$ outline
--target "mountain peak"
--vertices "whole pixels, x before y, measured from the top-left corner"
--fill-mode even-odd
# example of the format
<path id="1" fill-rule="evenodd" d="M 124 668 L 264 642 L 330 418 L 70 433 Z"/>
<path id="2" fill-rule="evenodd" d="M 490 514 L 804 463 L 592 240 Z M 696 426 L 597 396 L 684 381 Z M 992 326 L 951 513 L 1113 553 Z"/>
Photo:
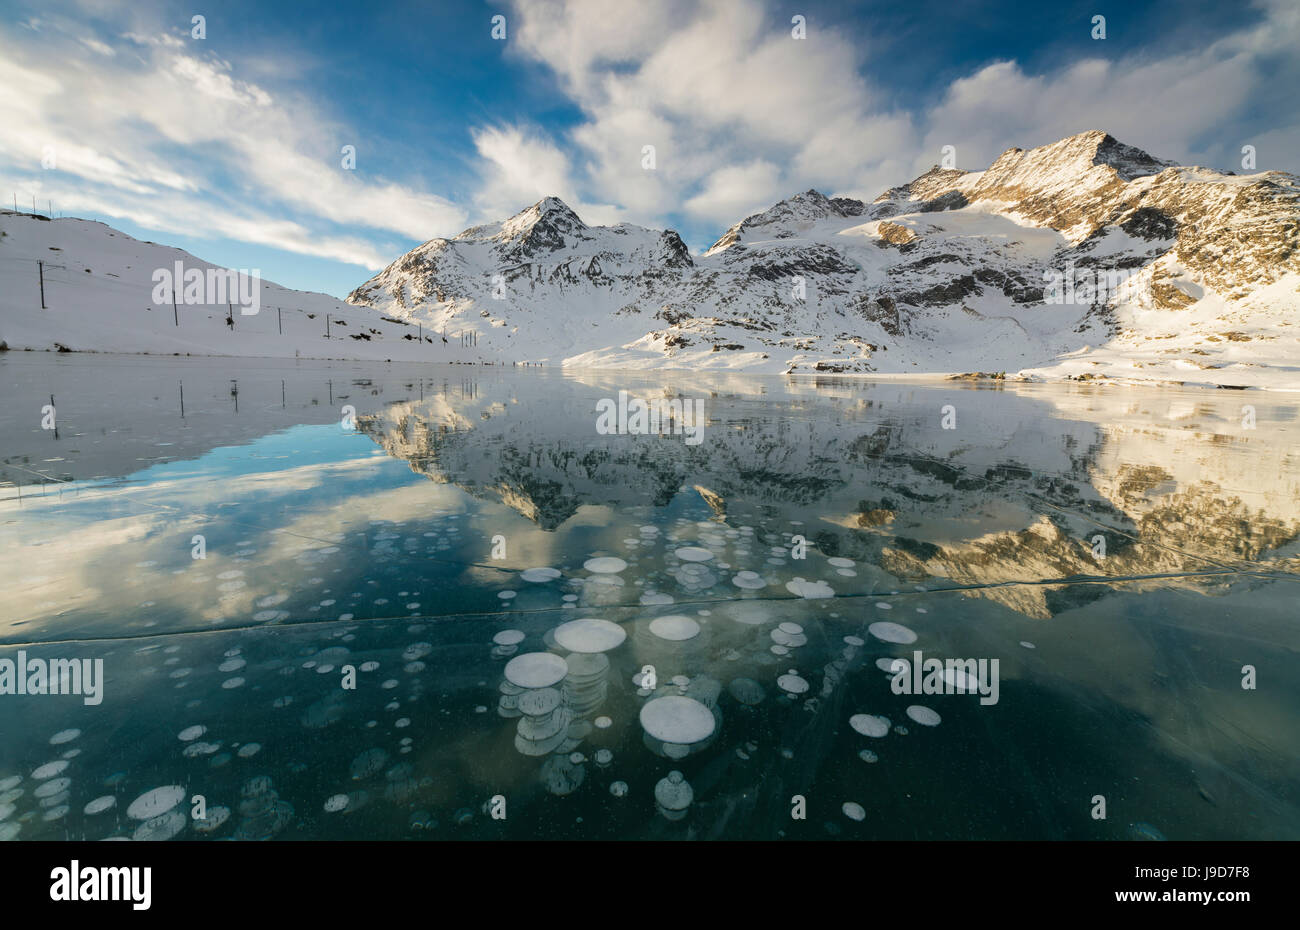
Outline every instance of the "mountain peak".
<path id="1" fill-rule="evenodd" d="M 1031 166 L 1036 170 L 1064 170 L 1081 174 L 1093 166 L 1107 166 L 1114 170 L 1121 180 L 1126 181 L 1153 174 L 1172 166 L 1173 162 L 1159 159 L 1136 147 L 1121 142 L 1103 130 L 1088 130 L 1045 145 L 1026 150 L 1017 147 L 1006 150 L 991 165 L 989 171 L 995 174 L 1010 169 L 1021 171 Z"/>
<path id="2" fill-rule="evenodd" d="M 586 229 L 585 225 L 575 212 L 558 197 L 548 196 L 511 217 L 502 224 L 502 234 L 511 238 L 521 233 L 525 233 L 541 222 L 571 230 Z"/>

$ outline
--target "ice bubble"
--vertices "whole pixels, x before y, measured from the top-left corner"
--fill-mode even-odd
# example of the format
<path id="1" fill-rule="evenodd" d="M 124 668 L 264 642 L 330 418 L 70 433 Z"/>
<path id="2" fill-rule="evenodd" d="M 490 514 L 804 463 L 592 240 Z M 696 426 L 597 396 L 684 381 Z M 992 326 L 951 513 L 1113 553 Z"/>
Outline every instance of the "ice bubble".
<path id="1" fill-rule="evenodd" d="M 86 804 L 83 811 L 87 815 L 93 815 L 101 813 L 115 807 L 117 799 L 112 795 L 105 795 L 96 798 Z"/>
<path id="2" fill-rule="evenodd" d="M 917 723 L 926 726 L 936 726 L 940 723 L 941 719 L 940 715 L 930 708 L 920 705 L 909 705 L 906 710 L 908 717 Z"/>
<path id="3" fill-rule="evenodd" d="M 64 777 L 57 777 L 49 780 L 40 785 L 33 791 L 33 795 L 39 799 L 48 799 L 64 793 L 71 784 L 71 779 Z"/>
<path id="4" fill-rule="evenodd" d="M 612 725 L 612 719 L 607 716 L 599 716 L 594 721 L 595 727 L 599 729 L 606 729 Z"/>
<path id="5" fill-rule="evenodd" d="M 615 557 L 598 557 L 587 560 L 583 565 L 587 571 L 599 574 L 616 573 L 621 572 L 627 568 L 627 564 L 623 559 Z"/>
<path id="6" fill-rule="evenodd" d="M 712 735 L 716 726 L 715 718 L 707 706 L 693 698 L 671 695 L 648 701 L 641 709 L 639 717 L 642 727 L 652 737 L 662 742 L 689 745 L 702 741 Z"/>
<path id="7" fill-rule="evenodd" d="M 161 841 L 170 840 L 182 831 L 186 825 L 187 819 L 183 812 L 173 810 L 147 820 L 140 824 L 133 833 L 133 841 Z"/>
<path id="8" fill-rule="evenodd" d="M 743 677 L 734 679 L 728 684 L 728 692 L 740 703 L 749 706 L 753 706 L 761 703 L 765 696 L 764 689 L 760 683 L 752 679 Z"/>
<path id="9" fill-rule="evenodd" d="M 511 646 L 516 645 L 522 641 L 525 637 L 524 631 L 509 629 L 496 633 L 493 638 L 493 642 L 502 646 Z"/>
<path id="10" fill-rule="evenodd" d="M 618 647 L 626 638 L 626 633 L 619 625 L 607 620 L 592 618 L 584 618 L 563 623 L 553 631 L 555 641 L 567 651 L 579 653 L 602 653 Z"/>
<path id="11" fill-rule="evenodd" d="M 350 772 L 353 780 L 361 780 L 377 773 L 386 765 L 389 757 L 387 752 L 381 748 L 376 747 L 367 750 L 359 754 L 351 763 Z"/>
<path id="12" fill-rule="evenodd" d="M 181 785 L 169 785 L 155 788 L 141 795 L 128 806 L 127 816 L 135 820 L 148 820 L 170 811 L 184 799 L 186 792 Z"/>
<path id="13" fill-rule="evenodd" d="M 650 632 L 660 639 L 677 642 L 688 640 L 698 635 L 701 629 L 699 623 L 688 617 L 681 615 L 667 615 L 653 619 L 649 625 Z"/>
<path id="14" fill-rule="evenodd" d="M 544 567 L 525 569 L 519 576 L 525 581 L 533 583 L 544 583 L 555 579 L 561 577 L 561 572 L 554 568 Z"/>
<path id="15" fill-rule="evenodd" d="M 413 661 L 422 658 L 430 653 L 433 649 L 432 644 L 425 642 L 417 642 L 406 647 L 402 653 L 402 659 L 407 662 Z"/>
<path id="16" fill-rule="evenodd" d="M 324 810 L 328 812 L 337 812 L 345 810 L 349 803 L 349 795 L 340 793 L 333 795 L 326 800 L 324 804 Z"/>
<path id="17" fill-rule="evenodd" d="M 866 814 L 865 809 L 859 804 L 855 802 L 845 802 L 842 806 L 842 811 L 847 818 L 859 822 L 864 821 Z"/>
<path id="18" fill-rule="evenodd" d="M 732 578 L 732 582 L 735 586 L 745 589 L 756 590 L 765 587 L 767 583 L 759 574 L 752 571 L 740 571 Z"/>
<path id="19" fill-rule="evenodd" d="M 890 725 L 889 720 L 883 717 L 866 714 L 858 714 L 852 716 L 849 721 L 851 727 L 857 732 L 868 737 L 879 738 L 886 736 L 889 731 Z"/>
<path id="20" fill-rule="evenodd" d="M 675 550 L 674 553 L 678 559 L 689 562 L 703 562 L 713 559 L 713 553 L 707 549 L 699 547 L 683 547 Z"/>
<path id="21" fill-rule="evenodd" d="M 1036 647 L 1032 642 L 1022 641 L 1018 644 L 1023 647 L 1029 649 L 1035 649 Z"/>
<path id="22" fill-rule="evenodd" d="M 864 749 L 858 753 L 859 757 L 865 762 L 870 763 L 874 763 L 879 760 L 877 754 L 870 750 Z"/>
<path id="23" fill-rule="evenodd" d="M 238 756 L 242 758 L 250 758 L 260 751 L 261 745 L 255 742 L 251 742 L 240 747 L 238 751 Z"/>
<path id="24" fill-rule="evenodd" d="M 205 726 L 196 724 L 183 729 L 178 735 L 179 740 L 187 742 L 194 740 L 206 733 L 207 729 Z"/>
<path id="25" fill-rule="evenodd" d="M 789 673 L 778 677 L 777 684 L 781 689 L 789 694 L 801 694 L 807 692 L 810 686 L 808 682 L 797 674 L 793 669 Z"/>
<path id="26" fill-rule="evenodd" d="M 241 686 L 245 683 L 245 679 L 239 676 L 235 676 L 222 682 L 220 686 L 224 689 L 230 690 Z"/>
<path id="27" fill-rule="evenodd" d="M 33 779 L 42 780 L 47 779 L 57 775 L 62 772 L 67 768 L 69 763 L 65 760 L 57 760 L 42 765 L 32 772 Z"/>
<path id="28" fill-rule="evenodd" d="M 78 738 L 82 734 L 79 729 L 72 728 L 60 731 L 52 736 L 49 741 L 49 745 L 61 745 L 72 741 Z"/>
<path id="29" fill-rule="evenodd" d="M 785 584 L 786 589 L 793 594 L 806 599 L 820 599 L 834 597 L 834 591 L 829 585 L 822 581 L 807 581 L 799 577 Z"/>
<path id="30" fill-rule="evenodd" d="M 656 784 L 654 792 L 657 807 L 664 816 L 672 820 L 682 819 L 693 800 L 694 794 L 693 790 L 680 771 L 674 770 Z"/>
<path id="31" fill-rule="evenodd" d="M 616 781 L 610 784 L 610 792 L 614 797 L 619 798 L 625 797 L 628 793 L 629 787 L 625 781 Z"/>
<path id="32" fill-rule="evenodd" d="M 916 641 L 917 637 L 916 633 L 907 627 L 891 622 L 880 621 L 870 624 L 867 631 L 873 636 L 882 641 L 897 644 L 910 644 Z"/>
<path id="33" fill-rule="evenodd" d="M 844 637 L 843 640 L 847 645 L 858 647 L 865 645 L 865 640 L 857 636 L 850 635 Z"/>
<path id="34" fill-rule="evenodd" d="M 545 783 L 549 792 L 558 796 L 565 796 L 576 790 L 585 780 L 585 768 L 565 756 L 552 755 L 543 763 L 540 775 L 541 780 Z"/>
<path id="35" fill-rule="evenodd" d="M 514 658 L 505 666 L 504 673 L 506 680 L 518 687 L 532 690 L 548 688 L 562 681 L 568 673 L 568 666 L 564 659 L 551 653 L 536 652 L 523 654 Z"/>

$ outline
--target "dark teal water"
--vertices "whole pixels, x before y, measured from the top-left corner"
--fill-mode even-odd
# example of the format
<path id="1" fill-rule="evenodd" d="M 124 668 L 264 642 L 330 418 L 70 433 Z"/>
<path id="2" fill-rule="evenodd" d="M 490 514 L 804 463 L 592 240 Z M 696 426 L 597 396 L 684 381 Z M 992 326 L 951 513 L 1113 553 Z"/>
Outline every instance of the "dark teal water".
<path id="1" fill-rule="evenodd" d="M 1293 839 L 1300 836 L 1300 673 L 1296 673 L 1300 470 L 1294 405 L 1285 394 L 1085 386 L 792 382 L 776 379 L 309 363 L 10 355 L 0 359 L 0 659 L 103 659 L 102 697 L 0 694 L 0 836 L 7 838 L 831 838 Z M 508 660 L 529 652 L 569 655 L 552 631 L 577 618 L 602 618 L 623 630 L 600 686 L 574 676 L 560 706 L 568 723 L 552 752 L 521 753 L 503 673 Z M 606 435 L 595 430 L 597 403 L 622 392 L 703 400 L 707 418 L 697 446 L 678 435 Z M 964 693 L 896 694 L 880 662 L 913 655 L 998 662 L 997 703 Z M 679 749 L 647 737 L 639 715 L 647 703 L 678 695 L 700 701 L 713 723 L 709 739 Z M 680 820 L 656 808 L 656 784 L 678 770 L 694 794 Z M 688 617 L 699 633 L 675 643 L 649 629 L 658 617 Z M 653 693 L 632 680 L 648 664 L 656 669 Z M 132 802 L 176 785 L 153 810 Z M 523 637 L 513 651 L 493 644 L 503 630 Z M 59 431 L 40 428 L 52 394 Z M 559 575 L 531 582 L 520 573 L 543 566 Z"/>

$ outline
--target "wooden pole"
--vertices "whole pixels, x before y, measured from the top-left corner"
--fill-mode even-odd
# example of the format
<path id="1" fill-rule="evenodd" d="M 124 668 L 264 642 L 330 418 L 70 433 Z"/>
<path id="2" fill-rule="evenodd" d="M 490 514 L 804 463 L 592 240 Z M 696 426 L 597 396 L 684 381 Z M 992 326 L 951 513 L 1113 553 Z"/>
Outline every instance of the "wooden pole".
<path id="1" fill-rule="evenodd" d="M 326 335 L 327 339 L 330 338 L 329 334 L 329 330 L 330 314 L 327 313 L 326 326 Z"/>
<path id="2" fill-rule="evenodd" d="M 180 381 L 180 411 L 182 419 L 185 415 L 184 410 L 183 385 L 183 381 Z"/>
<path id="3" fill-rule="evenodd" d="M 40 285 L 41 307 L 43 310 L 47 309 L 45 303 L 43 283 L 43 261 L 38 261 L 38 271 L 40 278 Z"/>
<path id="4" fill-rule="evenodd" d="M 178 328 L 178 313 L 176 303 L 176 299 L 174 287 L 173 288 L 173 297 L 174 319 L 174 323 Z"/>
<path id="5" fill-rule="evenodd" d="M 279 334 L 282 335 L 282 312 L 281 308 L 277 307 L 277 318 L 278 324 Z"/>

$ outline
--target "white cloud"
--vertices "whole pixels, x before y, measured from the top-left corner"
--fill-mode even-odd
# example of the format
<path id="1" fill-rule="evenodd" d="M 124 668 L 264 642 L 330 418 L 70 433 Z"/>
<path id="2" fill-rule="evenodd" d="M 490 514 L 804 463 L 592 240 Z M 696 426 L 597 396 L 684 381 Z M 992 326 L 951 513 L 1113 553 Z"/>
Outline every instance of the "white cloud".
<path id="1" fill-rule="evenodd" d="M 722 167 L 708 177 L 700 193 L 686 201 L 684 207 L 687 212 L 716 222 L 727 223 L 739 217 L 762 211 L 780 198 L 780 168 L 771 162 L 757 160 L 748 164 Z"/>
<path id="2" fill-rule="evenodd" d="M 586 117 L 565 139 L 583 170 L 573 180 L 592 197 L 618 204 L 632 221 L 658 223 L 681 207 L 701 218 L 729 223 L 740 217 L 722 214 L 726 209 L 766 208 L 773 200 L 816 185 L 832 190 L 875 183 L 881 163 L 913 148 L 911 120 L 879 104 L 875 90 L 859 74 L 856 45 L 811 21 L 806 40 L 793 39 L 789 27 L 754 0 L 711 0 L 705 3 L 646 4 L 620 8 L 618 17 L 588 0 L 516 0 L 517 52 L 548 67 Z M 656 168 L 651 172 L 641 166 L 645 145 L 655 146 Z M 746 196 L 740 188 L 747 180 L 758 185 Z"/>
<path id="3" fill-rule="evenodd" d="M 906 182 L 940 161 L 942 145 L 956 145 L 959 167 L 981 169 L 1009 147 L 1040 145 L 1095 127 L 1160 156 L 1231 168 L 1239 160 L 1240 145 L 1260 139 L 1271 153 L 1288 152 L 1289 163 L 1266 163 L 1261 149 L 1261 167 L 1295 168 L 1294 129 L 1248 130 L 1247 115 L 1266 80 L 1265 58 L 1289 56 L 1300 43 L 1300 9 L 1282 2 L 1264 4 L 1265 22 L 1187 51 L 1075 60 L 1035 74 L 1013 61 L 991 62 L 952 82 L 932 108 L 914 113 L 898 111 L 861 73 L 860 56 L 871 36 L 847 39 L 809 17 L 807 40 L 792 40 L 785 11 L 750 0 L 628 5 L 612 16 L 600 0 L 514 0 L 514 52 L 551 70 L 559 86 L 583 112 L 582 122 L 561 136 L 539 141 L 565 162 L 564 182 L 591 198 L 616 204 L 631 221 L 660 225 L 674 212 L 724 224 L 808 187 L 871 200 L 887 187 Z M 657 169 L 643 171 L 640 152 L 646 143 L 656 146 Z M 492 189 L 505 190 L 498 175 L 487 175 L 481 200 L 493 200 Z"/>
<path id="4" fill-rule="evenodd" d="M 1026 74 L 1016 62 L 995 62 L 952 84 L 941 102 L 927 116 L 928 131 L 913 168 L 916 174 L 939 161 L 941 145 L 956 145 L 959 167 L 979 170 L 1011 146 L 1027 148 L 1096 128 L 1159 157 L 1229 169 L 1236 167 L 1241 144 L 1251 141 L 1243 117 L 1266 79 L 1261 63 L 1267 55 L 1293 55 L 1300 42 L 1300 8 L 1279 6 L 1270 9 L 1266 21 L 1194 50 L 1152 60 L 1138 53 L 1116 60 L 1093 58 L 1076 61 L 1049 74 Z M 1288 169 L 1300 167 L 1293 159 Z"/>
<path id="5" fill-rule="evenodd" d="M 332 233 L 337 226 L 385 231 L 418 240 L 461 230 L 468 214 L 462 206 L 403 184 L 342 169 L 340 146 L 351 141 L 362 165 L 367 153 L 356 133 L 332 124 L 317 113 L 310 101 L 278 97 L 264 88 L 236 77 L 232 65 L 173 35 L 132 32 L 107 42 L 83 34 L 79 24 L 45 21 L 39 32 L 17 39 L 0 30 L 0 123 L 14 129 L 0 137 L 0 155 L 11 165 L 21 190 L 42 189 L 69 209 L 78 201 L 112 217 L 155 217 L 150 227 L 201 236 L 226 236 L 377 268 L 389 261 L 363 233 Z M 57 171 L 43 170 L 42 159 L 53 149 Z M 239 188 L 230 190 L 223 178 L 238 178 Z M 75 51 L 88 45 L 98 53 L 92 56 Z"/>

